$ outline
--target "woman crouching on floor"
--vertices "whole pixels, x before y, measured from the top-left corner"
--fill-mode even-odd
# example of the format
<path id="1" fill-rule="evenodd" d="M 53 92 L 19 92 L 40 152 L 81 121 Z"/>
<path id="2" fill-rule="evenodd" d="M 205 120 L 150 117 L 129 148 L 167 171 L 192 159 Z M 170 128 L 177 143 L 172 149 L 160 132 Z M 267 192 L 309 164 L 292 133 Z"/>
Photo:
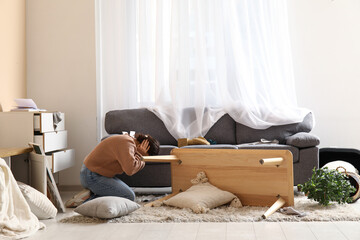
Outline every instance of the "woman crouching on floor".
<path id="1" fill-rule="evenodd" d="M 90 153 L 84 160 L 80 173 L 80 181 L 85 190 L 77 194 L 71 199 L 66 202 L 66 207 L 76 207 L 85 202 L 101 196 L 116 196 L 125 198 L 134 201 L 135 197 L 135 193 L 130 187 L 116 176 L 124 173 L 130 176 L 133 175 L 144 168 L 145 164 L 142 156 L 157 155 L 160 149 L 158 141 L 149 135 L 145 135 L 141 133 L 136 133 L 134 137 L 127 134 L 111 136 L 100 142 Z"/>

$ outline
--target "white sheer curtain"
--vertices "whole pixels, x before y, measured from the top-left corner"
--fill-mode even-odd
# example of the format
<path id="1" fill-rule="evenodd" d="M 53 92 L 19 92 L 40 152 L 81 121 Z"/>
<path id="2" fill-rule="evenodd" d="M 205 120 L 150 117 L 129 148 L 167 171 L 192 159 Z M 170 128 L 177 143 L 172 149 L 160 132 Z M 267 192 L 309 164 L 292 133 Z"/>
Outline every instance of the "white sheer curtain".
<path id="1" fill-rule="evenodd" d="M 250 127 L 261 129 L 271 126 L 292 123 L 301 121 L 309 111 L 297 106 L 291 57 L 291 50 L 288 30 L 286 0 L 110 0 L 97 0 L 97 8 L 98 86 L 99 118 L 102 119 L 108 110 L 147 107 L 162 119 L 170 132 L 175 138 L 203 136 L 220 117 L 227 112 L 235 120 Z M 185 108 L 193 108 L 195 111 L 193 116 L 183 115 Z"/>

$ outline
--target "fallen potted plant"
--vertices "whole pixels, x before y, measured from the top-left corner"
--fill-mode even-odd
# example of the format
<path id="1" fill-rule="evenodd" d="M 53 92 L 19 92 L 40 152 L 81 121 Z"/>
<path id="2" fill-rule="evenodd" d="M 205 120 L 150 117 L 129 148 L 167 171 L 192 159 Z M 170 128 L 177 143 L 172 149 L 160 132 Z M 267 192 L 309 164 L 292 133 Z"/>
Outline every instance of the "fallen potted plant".
<path id="1" fill-rule="evenodd" d="M 353 193 L 357 190 L 352 186 L 347 175 L 336 170 L 329 170 L 326 166 L 325 168 L 313 169 L 313 173 L 311 177 L 308 181 L 303 184 L 299 184 L 298 187 L 299 190 L 307 195 L 308 199 L 313 199 L 321 204 L 321 205 L 326 206 L 332 202 L 336 202 L 340 204 L 353 202 L 351 195 Z"/>

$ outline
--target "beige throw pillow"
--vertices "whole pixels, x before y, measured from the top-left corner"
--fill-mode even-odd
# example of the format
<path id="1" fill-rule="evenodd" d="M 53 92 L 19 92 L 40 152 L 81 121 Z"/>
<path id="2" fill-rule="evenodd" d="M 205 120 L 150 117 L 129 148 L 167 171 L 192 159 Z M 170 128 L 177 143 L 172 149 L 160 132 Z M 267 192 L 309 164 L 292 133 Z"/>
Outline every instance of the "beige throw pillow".
<path id="1" fill-rule="evenodd" d="M 49 199 L 43 194 L 37 190 L 26 184 L 18 181 L 18 185 L 31 210 L 40 220 L 52 218 L 55 218 L 57 214 L 57 209 Z"/>
<path id="2" fill-rule="evenodd" d="M 182 208 L 190 208 L 193 212 L 198 213 L 206 213 L 210 209 L 223 205 L 232 201 L 234 202 L 234 206 L 238 207 L 242 206 L 240 200 L 233 194 L 227 191 L 224 191 L 216 187 L 209 183 L 204 172 L 200 172 L 196 179 L 190 180 L 194 185 L 185 191 L 178 194 L 162 202 L 167 205 Z"/>

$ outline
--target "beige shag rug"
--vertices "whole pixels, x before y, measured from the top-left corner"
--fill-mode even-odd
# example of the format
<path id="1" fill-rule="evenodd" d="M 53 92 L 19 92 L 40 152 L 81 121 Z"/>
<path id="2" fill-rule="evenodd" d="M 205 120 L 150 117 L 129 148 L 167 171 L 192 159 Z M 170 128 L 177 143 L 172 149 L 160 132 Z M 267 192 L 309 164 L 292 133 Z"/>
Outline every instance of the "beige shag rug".
<path id="1" fill-rule="evenodd" d="M 350 204 L 339 204 L 335 203 L 326 207 L 320 206 L 317 202 L 308 199 L 303 195 L 296 195 L 295 200 L 294 209 L 307 215 L 302 217 L 276 212 L 267 219 L 262 219 L 261 216 L 269 207 L 253 207 L 247 206 L 240 208 L 234 208 L 227 206 L 222 206 L 211 210 L 204 214 L 195 214 L 189 209 L 181 209 L 167 206 L 155 207 L 146 207 L 142 206 L 151 201 L 155 200 L 160 197 L 151 195 L 149 196 L 137 196 L 136 200 L 142 207 L 128 215 L 112 219 L 105 219 L 93 218 L 80 215 L 74 212 L 72 216 L 69 216 L 60 220 L 63 223 L 102 223 L 106 222 L 113 223 L 134 223 L 157 222 L 161 223 L 166 222 L 254 222 L 261 221 L 278 222 L 319 221 L 360 221 L 360 201 Z"/>

